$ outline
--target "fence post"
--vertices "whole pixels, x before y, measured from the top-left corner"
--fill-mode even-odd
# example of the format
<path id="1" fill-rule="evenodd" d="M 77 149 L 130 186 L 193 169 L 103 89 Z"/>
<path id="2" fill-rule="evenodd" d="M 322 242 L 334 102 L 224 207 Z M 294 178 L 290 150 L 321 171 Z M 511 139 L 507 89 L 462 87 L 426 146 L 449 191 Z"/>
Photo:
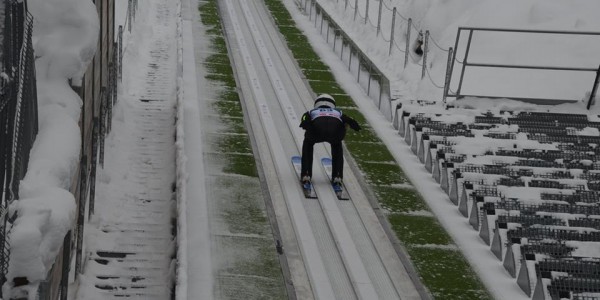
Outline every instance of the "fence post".
<path id="1" fill-rule="evenodd" d="M 310 10 L 308 12 L 308 19 L 311 20 L 312 16 L 312 10 L 315 5 L 315 0 L 311 0 L 310 3 Z M 315 27 L 317 27 L 317 15 L 315 12 Z"/>
<path id="2" fill-rule="evenodd" d="M 366 1 L 366 6 L 365 19 L 364 23 L 366 24 L 368 20 L 369 12 L 369 2 L 371 1 L 367 0 Z"/>
<path id="3" fill-rule="evenodd" d="M 80 274 L 82 271 L 82 258 L 83 240 L 84 222 L 85 206 L 87 190 L 87 173 L 86 171 L 87 155 L 83 154 L 80 163 L 80 180 L 79 199 L 78 208 L 77 225 L 76 248 L 75 271 L 76 274 Z"/>
<path id="4" fill-rule="evenodd" d="M 355 3 L 355 8 L 353 21 L 354 20 L 355 22 L 356 18 L 358 11 L 358 0 L 356 0 Z"/>
<path id="5" fill-rule="evenodd" d="M 379 2 L 378 15 L 377 28 L 377 32 L 376 36 L 378 36 L 380 34 L 381 28 L 381 19 L 382 9 L 383 1 L 381 0 Z"/>
<path id="6" fill-rule="evenodd" d="M 427 61 L 428 43 L 429 33 L 430 35 L 429 30 L 426 30 L 424 41 L 423 56 L 422 71 L 422 75 L 421 79 L 423 79 L 424 78 L 427 66 L 426 65 Z"/>
<path id="7" fill-rule="evenodd" d="M 122 59 L 123 55 L 122 51 L 123 37 L 123 26 L 120 25 L 119 27 L 118 40 L 118 66 L 119 64 L 118 71 L 118 77 L 121 81 L 122 77 Z"/>
<path id="8" fill-rule="evenodd" d="M 320 34 L 322 34 L 323 25 L 324 21 L 324 14 L 322 8 L 321 11 L 321 15 L 320 30 Z"/>
<path id="9" fill-rule="evenodd" d="M 90 194 L 88 214 L 88 221 L 94 213 L 95 206 L 95 188 L 96 168 L 98 157 L 98 132 L 99 122 L 98 117 L 93 117 L 92 150 L 91 168 L 90 189 Z"/>
<path id="10" fill-rule="evenodd" d="M 597 71 L 595 80 L 590 96 L 587 106 L 587 110 L 589 110 L 595 99 L 594 99 L 597 93 L 598 87 L 600 80 L 600 65 Z"/>
<path id="11" fill-rule="evenodd" d="M 133 21 L 132 18 L 133 18 L 133 14 L 132 10 L 133 10 L 132 0 L 129 0 L 128 3 L 127 13 L 128 15 L 128 31 L 131 32 L 132 25 L 131 25 Z"/>
<path id="12" fill-rule="evenodd" d="M 68 292 L 70 267 L 71 255 L 71 239 L 72 231 L 68 231 L 64 239 L 63 244 L 62 273 L 60 285 L 60 300 L 67 300 Z"/>
<path id="13" fill-rule="evenodd" d="M 450 80 L 451 76 L 451 72 L 453 60 L 452 61 L 453 55 L 453 49 L 454 48 L 450 47 L 448 52 L 448 56 L 446 73 L 444 86 L 443 97 L 443 101 L 444 105 L 446 103 L 446 99 L 448 95 Z"/>
<path id="14" fill-rule="evenodd" d="M 333 28 L 334 34 L 333 47 L 334 53 L 336 49 L 337 37 L 337 29 L 335 27 Z"/>
<path id="15" fill-rule="evenodd" d="M 396 14 L 396 7 L 394 7 L 392 13 L 393 13 L 391 29 L 390 36 L 390 44 L 389 51 L 388 55 L 391 55 L 393 45 L 394 41 L 395 22 Z"/>
<path id="16" fill-rule="evenodd" d="M 404 68 L 406 68 L 407 63 L 409 54 L 411 30 L 412 26 L 412 18 L 409 18 L 408 21 L 406 43 L 405 53 L 405 57 Z"/>

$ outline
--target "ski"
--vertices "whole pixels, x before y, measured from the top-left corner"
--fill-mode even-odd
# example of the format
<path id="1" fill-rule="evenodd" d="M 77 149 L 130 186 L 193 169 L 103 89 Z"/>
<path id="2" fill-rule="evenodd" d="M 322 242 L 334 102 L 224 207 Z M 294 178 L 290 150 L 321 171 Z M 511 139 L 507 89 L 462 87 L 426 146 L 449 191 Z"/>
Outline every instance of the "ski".
<path id="1" fill-rule="evenodd" d="M 332 187 L 336 195 L 339 200 L 349 200 L 349 196 L 343 183 L 341 184 L 337 184 L 331 183 Z M 321 158 L 321 162 L 326 171 L 326 173 L 330 181 L 332 180 L 332 159 L 327 157 Z"/>
<path id="2" fill-rule="evenodd" d="M 317 197 L 316 193 L 313 187 L 312 183 L 304 184 L 301 181 L 301 157 L 299 156 L 293 156 L 291 160 L 301 185 L 305 197 L 307 198 L 316 199 Z"/>

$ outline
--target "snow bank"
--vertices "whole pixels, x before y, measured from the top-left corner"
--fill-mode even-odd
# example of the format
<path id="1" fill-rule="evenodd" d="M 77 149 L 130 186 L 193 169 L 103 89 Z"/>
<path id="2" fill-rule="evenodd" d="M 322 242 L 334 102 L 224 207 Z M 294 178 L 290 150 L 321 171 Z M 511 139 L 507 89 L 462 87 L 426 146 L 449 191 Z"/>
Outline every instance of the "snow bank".
<path id="1" fill-rule="evenodd" d="M 34 18 L 33 44 L 36 61 L 39 119 L 39 132 L 30 154 L 30 160 L 27 173 L 20 185 L 20 199 L 11 205 L 10 210 L 18 216 L 13 226 L 10 236 L 11 256 L 7 282 L 3 288 L 5 297 L 27 296 L 31 299 L 35 298 L 39 282 L 45 278 L 61 248 L 65 235 L 73 227 L 76 208 L 74 196 L 70 192 L 71 187 L 78 164 L 81 145 L 79 123 L 82 101 L 69 85 L 69 80 L 78 85 L 96 50 L 99 28 L 99 21 L 95 5 L 90 0 L 28 0 L 29 9 Z M 10 291 L 14 278 L 27 278 L 21 282 L 27 284 L 17 290 Z"/>

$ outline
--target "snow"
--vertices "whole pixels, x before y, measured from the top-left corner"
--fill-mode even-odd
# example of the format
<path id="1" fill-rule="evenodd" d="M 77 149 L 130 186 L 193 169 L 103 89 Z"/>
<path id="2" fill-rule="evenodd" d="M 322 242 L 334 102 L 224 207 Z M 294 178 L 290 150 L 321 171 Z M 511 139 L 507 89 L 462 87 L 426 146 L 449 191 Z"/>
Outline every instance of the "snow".
<path id="1" fill-rule="evenodd" d="M 8 282 L 17 277 L 27 277 L 33 284 L 25 288 L 34 295 L 39 282 L 45 278 L 75 217 L 75 200 L 69 191 L 78 162 L 81 145 L 79 124 L 81 100 L 68 84 L 70 79 L 74 85 L 80 85 L 82 75 L 94 54 L 99 28 L 96 9 L 91 0 L 28 0 L 29 8 L 34 17 L 34 42 L 37 74 L 40 130 L 32 150 L 28 171 L 20 186 L 20 199 L 9 207 L 20 215 L 11 231 L 11 259 Z M 392 81 L 393 95 L 401 101 L 417 99 L 440 100 L 443 92 L 435 86 L 443 82 L 447 58 L 445 50 L 454 44 L 458 26 L 593 31 L 600 27 L 600 2 L 583 0 L 512 0 L 508 1 L 480 0 L 384 0 L 386 10 L 396 7 L 405 18 L 412 17 L 416 29 L 429 30 L 434 43 L 428 56 L 429 74 L 421 81 L 421 68 L 413 57 L 404 69 L 404 54 L 396 49 L 388 56 L 389 45 L 383 37 L 390 32 L 389 16 L 383 19 L 381 35 L 377 36 L 373 28 L 353 20 L 353 14 L 348 10 L 344 15 L 344 1 L 319 0 L 320 5 L 337 14 L 338 22 Z M 524 295 L 491 252 L 450 201 L 439 201 L 447 196 L 370 99 L 366 95 L 309 21 L 294 5 L 287 5 L 299 26 L 314 44 L 317 52 L 331 67 L 341 85 L 356 101 L 361 111 L 391 151 L 412 182 L 495 297 L 499 299 L 524 299 Z M 532 39 L 524 34 L 518 37 L 499 33 L 483 37 L 474 44 L 479 50 L 473 54 L 473 59 L 509 63 L 544 64 L 595 68 L 600 61 L 598 50 L 600 36 L 590 36 L 583 39 L 566 39 L 561 35 L 548 35 Z M 543 107 L 505 99 L 463 99 L 455 104 L 460 107 L 498 113 L 502 110 L 521 111 L 542 110 L 598 115 L 600 106 L 585 110 L 593 78 L 591 73 L 581 77 L 568 75 L 551 84 L 546 80 L 558 80 L 543 75 L 537 86 L 530 85 L 527 80 L 512 80 L 499 87 L 498 79 L 484 80 L 485 76 L 469 77 L 469 88 L 484 87 L 483 92 L 501 93 L 509 89 L 517 96 L 528 96 L 577 99 L 582 101 L 550 107 Z M 190 241 L 179 235 L 180 253 L 178 292 L 180 297 L 209 299 L 211 285 L 210 268 L 209 252 L 207 235 Z M 204 165 L 190 154 L 202 152 L 201 137 L 191 135 L 186 126 L 197 127 L 197 108 L 180 101 L 180 116 L 184 117 L 177 126 L 179 141 L 175 146 L 179 152 L 178 170 L 182 177 L 193 176 L 202 182 Z M 540 149 L 544 147 L 538 143 L 519 139 L 507 141 L 512 145 L 503 145 L 497 140 L 480 137 L 458 146 L 471 154 L 478 154 L 497 147 Z M 208 226 L 201 218 L 180 220 L 180 233 Z M 182 188 L 179 197 L 204 197 L 201 184 Z M 574 243 L 578 247 L 577 254 L 598 256 L 597 244 Z M 133 31 L 130 37 L 126 32 L 125 47 L 132 47 L 144 39 L 144 31 Z M 177 79 L 190 94 L 180 93 L 178 97 L 194 97 L 195 87 L 191 77 Z M 438 117 L 443 122 L 468 122 L 473 117 L 465 113 Z M 126 0 L 117 0 L 117 25 L 125 23 Z M 196 216 L 206 210 L 202 203 L 180 208 L 180 215 L 185 216 L 184 210 Z M 124 68 L 134 69 L 147 61 L 148 57 L 138 56 L 126 61 Z M 181 66 L 194 65 L 192 56 L 185 52 L 191 45 L 191 41 L 183 39 L 184 57 Z M 507 188 L 505 194 L 532 194 L 526 198 L 537 199 L 535 193 L 518 188 Z M 123 86 L 136 87 L 142 80 L 134 75 L 123 78 Z M 576 134 L 600 136 L 597 128 L 586 128 Z M 187 31 L 192 18 L 185 15 L 180 30 Z M 190 249 L 201 249 L 202 253 L 193 260 L 188 255 Z M 484 157 L 468 158 L 468 162 L 482 164 L 487 162 Z M 377 5 L 373 2 L 370 9 L 370 16 L 377 16 Z M 123 112 L 116 111 L 114 117 L 123 118 Z M 365 7 L 365 0 L 359 0 L 359 8 Z M 128 170 L 112 170 L 119 175 Z M 515 132 L 514 128 L 507 128 L 505 132 Z M 405 21 L 399 27 L 407 30 Z M 188 7 L 189 13 L 197 11 Z M 411 39 L 416 37 L 414 30 Z"/>
<path id="2" fill-rule="evenodd" d="M 27 277 L 32 284 L 25 287 L 23 291 L 15 290 L 13 296 L 28 290 L 30 294 L 36 295 L 38 283 L 45 278 L 61 248 L 64 237 L 74 223 L 76 205 L 73 195 L 69 192 L 74 173 L 78 165 L 81 142 L 78 123 L 82 104 L 81 100 L 69 85 L 69 78 L 76 85 L 81 82 L 81 77 L 95 53 L 99 27 L 99 22 L 95 7 L 91 1 L 67 0 L 30 0 L 27 5 L 34 18 L 33 44 L 36 58 L 36 74 L 38 98 L 39 132 L 30 154 L 30 161 L 26 175 L 20 184 L 20 199 L 10 206 L 11 213 L 16 212 L 18 217 L 13 226 L 11 236 L 11 256 L 7 279 L 10 284 L 15 277 Z M 3 289 L 4 295 L 8 295 L 8 284 Z"/>

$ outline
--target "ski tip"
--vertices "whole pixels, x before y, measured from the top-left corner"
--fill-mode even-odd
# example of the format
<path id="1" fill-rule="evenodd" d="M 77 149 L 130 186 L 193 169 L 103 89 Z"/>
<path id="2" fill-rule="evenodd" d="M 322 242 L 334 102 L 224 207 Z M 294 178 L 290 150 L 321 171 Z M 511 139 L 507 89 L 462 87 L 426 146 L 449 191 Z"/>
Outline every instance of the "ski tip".
<path id="1" fill-rule="evenodd" d="M 332 159 L 328 157 L 323 157 L 325 158 L 321 158 L 321 162 L 324 164 L 330 164 L 332 163 Z"/>

